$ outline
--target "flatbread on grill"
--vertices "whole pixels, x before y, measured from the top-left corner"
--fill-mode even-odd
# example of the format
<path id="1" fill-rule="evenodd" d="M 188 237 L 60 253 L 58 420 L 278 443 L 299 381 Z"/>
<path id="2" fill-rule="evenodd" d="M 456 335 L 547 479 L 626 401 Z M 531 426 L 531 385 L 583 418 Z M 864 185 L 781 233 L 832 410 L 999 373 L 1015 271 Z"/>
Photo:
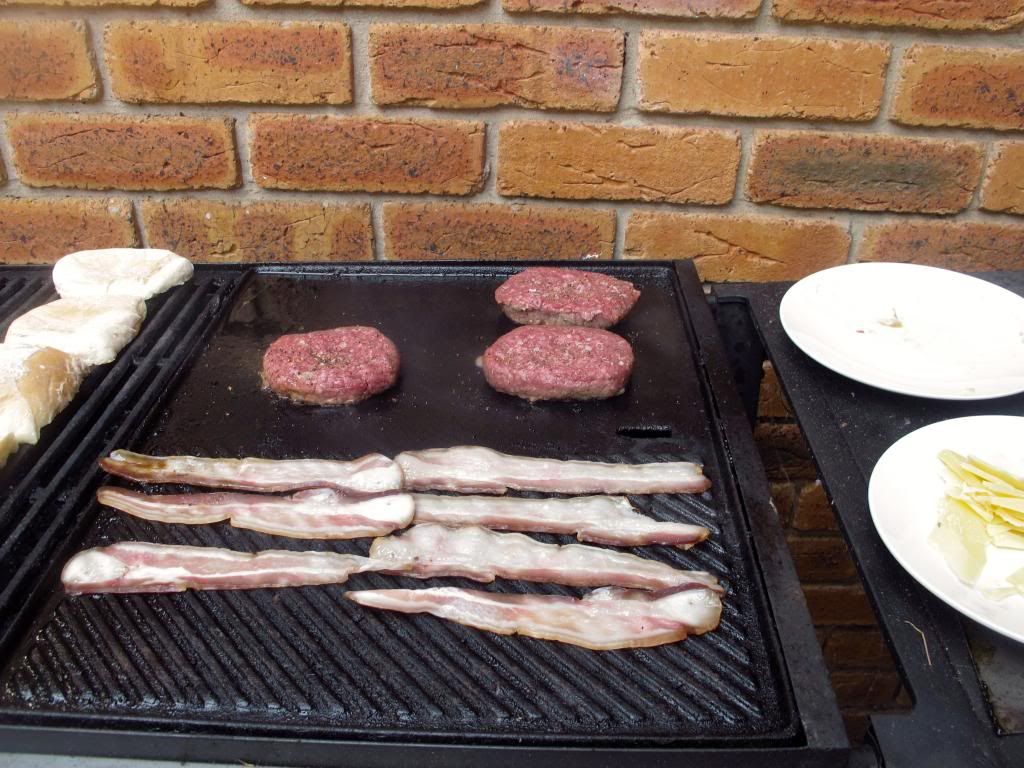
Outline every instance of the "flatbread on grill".
<path id="1" fill-rule="evenodd" d="M 148 299 L 190 279 L 193 273 L 193 266 L 188 260 L 170 251 L 159 249 L 110 248 L 106 249 L 78 251 L 63 257 L 53 267 L 53 282 L 62 298 L 92 298 L 113 295 L 131 296 L 140 299 Z"/>

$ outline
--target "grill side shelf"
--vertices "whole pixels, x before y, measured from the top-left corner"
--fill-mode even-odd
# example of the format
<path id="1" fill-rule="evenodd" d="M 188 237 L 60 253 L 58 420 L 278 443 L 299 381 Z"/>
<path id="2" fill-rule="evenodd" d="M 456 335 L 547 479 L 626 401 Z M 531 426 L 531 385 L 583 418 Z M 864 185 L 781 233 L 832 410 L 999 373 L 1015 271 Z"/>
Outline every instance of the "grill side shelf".
<path id="1" fill-rule="evenodd" d="M 78 532 L 90 522 L 95 506 L 86 502 L 100 484 L 97 458 L 125 443 L 145 423 L 198 350 L 239 283 L 239 271 L 199 269 L 191 282 L 176 289 L 154 309 L 136 338 L 107 370 L 95 372 L 99 380 L 89 381 L 58 422 L 51 426 L 55 432 L 23 475 L 16 479 L 0 504 L 0 614 L 6 618 L 0 626 L 0 657 L 5 656 L 35 606 L 35 596 L 54 583 L 61 565 L 79 539 Z"/>

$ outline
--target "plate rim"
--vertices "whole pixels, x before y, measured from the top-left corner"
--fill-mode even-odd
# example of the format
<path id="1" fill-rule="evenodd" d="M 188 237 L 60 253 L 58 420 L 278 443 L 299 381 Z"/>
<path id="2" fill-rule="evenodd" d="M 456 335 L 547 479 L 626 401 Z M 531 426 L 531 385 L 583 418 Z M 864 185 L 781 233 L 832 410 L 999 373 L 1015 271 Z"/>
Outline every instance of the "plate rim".
<path id="1" fill-rule="evenodd" d="M 919 271 L 933 274 L 942 273 L 971 283 L 984 285 L 986 290 L 993 290 L 1007 294 L 1014 299 L 1024 303 L 1023 297 L 1005 288 L 970 274 L 940 267 L 901 262 L 858 262 L 830 267 L 805 276 L 789 287 L 780 300 L 778 314 L 780 323 L 789 340 L 814 362 L 846 378 L 877 389 L 902 395 L 942 401 L 954 401 L 965 402 L 991 400 L 1015 395 L 1024 392 L 1024 376 L 1016 386 L 988 393 L 978 394 L 963 393 L 959 394 L 927 392 L 910 387 L 899 388 L 853 373 L 842 362 L 826 361 L 808 349 L 799 332 L 793 330 L 791 318 L 787 319 L 787 307 L 791 307 L 800 289 L 805 291 L 807 285 L 823 279 L 822 275 L 834 275 L 839 271 L 854 268 L 862 271 L 866 269 L 883 271 L 894 268 L 900 271 Z"/>
<path id="2" fill-rule="evenodd" d="M 877 496 L 880 492 L 876 480 L 879 467 L 895 449 L 905 441 L 926 430 L 940 429 L 953 423 L 975 422 L 997 420 L 1013 420 L 1024 428 L 1024 416 L 1001 414 L 981 414 L 941 420 L 925 425 L 908 433 L 890 445 L 874 465 L 868 485 L 868 500 L 869 512 L 875 529 L 886 548 L 899 565 L 924 589 L 960 614 L 1002 635 L 1020 643 L 1024 643 L 1024 627 L 1019 633 L 1004 626 L 999 622 L 977 613 L 973 608 L 966 606 L 927 582 L 911 562 L 904 558 L 899 547 L 895 546 L 887 534 L 885 527 L 879 524 L 879 515 L 876 503 Z M 950 576 L 954 579 L 958 578 L 950 570 Z"/>

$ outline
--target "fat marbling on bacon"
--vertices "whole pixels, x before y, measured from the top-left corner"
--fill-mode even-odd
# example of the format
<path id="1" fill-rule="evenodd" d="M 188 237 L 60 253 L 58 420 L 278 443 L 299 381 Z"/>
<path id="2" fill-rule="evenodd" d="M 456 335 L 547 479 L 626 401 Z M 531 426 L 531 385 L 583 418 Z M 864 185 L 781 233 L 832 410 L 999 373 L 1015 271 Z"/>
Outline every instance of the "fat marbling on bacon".
<path id="1" fill-rule="evenodd" d="M 351 574 L 378 569 L 381 564 L 365 557 L 330 552 L 271 550 L 254 553 L 247 553 L 218 548 L 134 542 L 123 542 L 79 552 L 63 568 L 61 579 L 68 594 L 174 592 L 188 590 L 223 590 L 302 586 L 343 583 Z"/>
<path id="2" fill-rule="evenodd" d="M 234 493 L 214 493 L 167 495 L 147 495 L 121 488 L 104 486 L 97 491 L 97 498 L 100 503 L 141 518 L 164 523 L 209 524 L 228 520 L 232 526 L 286 537 L 316 539 L 344 539 L 385 535 L 410 524 L 413 518 L 414 504 L 411 494 L 393 494 L 362 499 L 349 499 L 330 489 L 310 489 L 284 497 Z"/>
<path id="3" fill-rule="evenodd" d="M 534 458 L 508 455 L 484 447 L 461 446 L 449 448 L 402 452 L 395 459 L 402 469 L 406 490 L 442 490 L 469 493 L 503 494 L 509 489 L 571 494 L 604 493 L 633 494 L 675 493 L 700 493 L 710 488 L 710 482 L 703 472 L 701 465 L 690 462 L 661 462 L 634 464 Z"/>
<path id="4" fill-rule="evenodd" d="M 717 628 L 723 606 L 717 594 L 709 589 L 680 587 L 654 592 L 607 587 L 595 590 L 581 599 L 565 596 L 499 594 L 456 588 L 364 590 L 346 593 L 347 598 L 365 606 L 407 613 L 427 613 L 465 625 L 501 634 L 516 634 L 571 644 L 594 650 L 608 650 L 652 646 L 679 641 L 693 634 L 701 634 Z"/>
<path id="5" fill-rule="evenodd" d="M 652 590 L 676 587 L 699 587 L 723 591 L 716 579 L 707 572 L 678 570 L 664 563 L 639 557 L 629 553 L 578 544 L 560 545 L 543 543 L 519 533 L 499 533 L 477 526 L 452 528 L 436 524 L 415 525 L 402 534 L 375 539 L 370 549 L 370 557 L 385 564 L 380 570 L 421 578 L 452 576 L 487 582 L 500 578 L 553 583 L 579 587 L 618 586 Z"/>
<path id="6" fill-rule="evenodd" d="M 100 460 L 100 466 L 109 473 L 132 480 L 148 483 L 182 483 L 201 486 L 268 492 L 278 492 L 317 488 L 330 488 L 347 493 L 367 495 L 397 491 L 402 489 L 402 471 L 393 460 L 380 454 L 370 454 L 351 461 L 306 459 L 274 460 L 255 458 L 232 459 L 185 456 L 154 457 L 116 449 L 109 457 Z"/>
<path id="7" fill-rule="evenodd" d="M 627 498 L 619 496 L 594 496 L 532 499 L 511 497 L 499 498 L 487 496 L 452 496 L 425 494 L 412 494 L 415 501 L 415 522 L 420 523 L 437 523 L 448 526 L 463 526 L 478 525 L 489 529 L 574 535 L 581 541 L 620 546 L 639 546 L 657 544 L 688 548 L 709 537 L 710 533 L 706 527 L 682 523 L 657 521 L 637 512 Z"/>

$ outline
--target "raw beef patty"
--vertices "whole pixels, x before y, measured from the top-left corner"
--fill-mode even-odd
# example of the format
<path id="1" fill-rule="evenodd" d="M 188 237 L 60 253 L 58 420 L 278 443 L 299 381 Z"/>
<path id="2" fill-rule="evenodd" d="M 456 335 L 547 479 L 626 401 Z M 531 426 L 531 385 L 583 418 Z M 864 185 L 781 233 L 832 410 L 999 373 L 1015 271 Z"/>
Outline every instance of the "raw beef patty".
<path id="1" fill-rule="evenodd" d="M 399 352 L 391 340 L 372 327 L 352 326 L 328 330 L 282 336 L 271 344 L 263 357 L 262 376 L 265 385 L 278 394 L 299 402 L 327 405 L 356 403 L 393 386 L 397 379 L 400 361 Z"/>
<path id="2" fill-rule="evenodd" d="M 604 330 L 580 327 L 522 326 L 502 336 L 483 353 L 482 366 L 486 380 L 495 390 L 530 400 L 578 400 L 603 399 L 622 393 L 630 376 L 634 361 L 633 349 L 624 338 Z"/>
<path id="3" fill-rule="evenodd" d="M 526 269 L 508 279 L 496 291 L 495 298 L 507 316 L 515 322 L 530 325 L 570 325 L 606 328 L 619 322 L 632 308 L 641 294 L 631 283 L 600 273 L 566 268 L 538 267 Z"/>

